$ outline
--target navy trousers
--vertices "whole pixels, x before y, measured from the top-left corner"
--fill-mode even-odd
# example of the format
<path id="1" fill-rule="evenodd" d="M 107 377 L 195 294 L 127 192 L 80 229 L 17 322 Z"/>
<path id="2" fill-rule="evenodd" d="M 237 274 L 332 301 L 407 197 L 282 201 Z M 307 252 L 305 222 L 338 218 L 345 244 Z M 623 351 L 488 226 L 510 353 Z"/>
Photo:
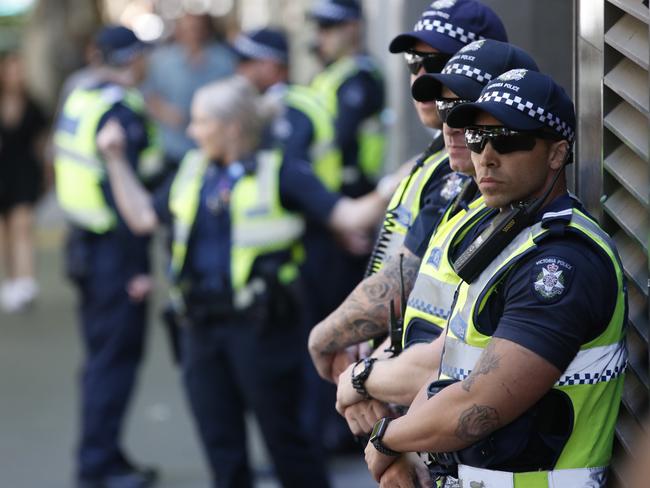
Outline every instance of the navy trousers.
<path id="1" fill-rule="evenodd" d="M 126 279 L 122 274 L 122 270 L 95 269 L 79 283 L 81 298 L 80 310 L 82 335 L 85 353 L 80 379 L 81 399 L 81 421 L 78 451 L 78 476 L 85 478 L 99 477 L 124 471 L 129 465 L 120 447 L 120 436 L 126 412 L 134 388 L 137 370 L 143 353 L 145 330 L 146 304 L 135 304 L 130 301 L 126 292 Z"/>
<path id="2" fill-rule="evenodd" d="M 303 370 L 300 327 L 296 324 L 284 323 L 262 328 L 258 324 L 233 319 L 227 323 L 198 324 L 182 329 L 181 338 L 183 378 L 188 398 L 211 471 L 214 488 L 252 488 L 253 482 L 247 459 L 246 431 L 244 413 L 248 410 L 256 416 L 278 477 L 285 488 L 325 488 L 329 486 L 323 461 L 314 445 L 305 433 L 299 418 Z"/>

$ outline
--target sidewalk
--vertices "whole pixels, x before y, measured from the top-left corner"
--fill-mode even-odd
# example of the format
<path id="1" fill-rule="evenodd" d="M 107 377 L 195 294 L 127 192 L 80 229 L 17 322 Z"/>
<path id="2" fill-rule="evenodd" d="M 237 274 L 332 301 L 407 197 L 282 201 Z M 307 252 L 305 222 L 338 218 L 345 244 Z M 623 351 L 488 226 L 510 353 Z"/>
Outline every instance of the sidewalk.
<path id="1" fill-rule="evenodd" d="M 39 212 L 39 231 L 38 276 L 43 292 L 36 306 L 23 315 L 16 316 L 0 315 L 0 475 L 0 486 L 15 488 L 71 488 L 77 407 L 76 380 L 81 353 L 74 315 L 75 299 L 73 289 L 63 280 L 60 248 L 62 235 L 60 214 L 49 201 Z M 208 484 L 203 460 L 184 400 L 177 371 L 172 366 L 164 334 L 156 313 L 152 313 L 147 356 L 127 429 L 126 446 L 137 461 L 161 467 L 162 474 L 161 488 L 205 488 Z M 334 460 L 330 465 L 334 488 L 375 488 L 360 455 Z M 254 428 L 251 439 L 253 465 L 262 472 L 268 472 L 265 451 Z M 273 479 L 261 478 L 257 488 L 280 488 Z"/>

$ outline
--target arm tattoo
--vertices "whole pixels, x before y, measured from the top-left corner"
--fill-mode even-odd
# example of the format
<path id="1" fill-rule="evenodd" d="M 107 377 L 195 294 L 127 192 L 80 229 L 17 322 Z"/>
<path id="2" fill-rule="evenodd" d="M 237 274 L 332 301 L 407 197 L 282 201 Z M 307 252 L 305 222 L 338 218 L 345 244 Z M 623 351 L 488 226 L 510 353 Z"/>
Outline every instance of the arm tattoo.
<path id="1" fill-rule="evenodd" d="M 482 439 L 499 427 L 500 421 L 498 413 L 495 409 L 488 406 L 475 404 L 461 413 L 455 433 L 456 437 L 463 441 L 474 443 Z"/>
<path id="2" fill-rule="evenodd" d="M 399 255 L 394 255 L 389 257 L 384 266 L 380 272 L 367 278 L 360 283 L 351 294 L 327 320 L 331 322 L 331 336 L 329 341 L 322 351 L 326 353 L 333 353 L 341 350 L 350 345 L 359 343 L 382 335 L 387 332 L 389 316 L 389 304 L 391 299 L 398 301 L 401 295 L 400 260 Z M 421 259 L 408 251 L 405 250 L 402 265 L 405 293 L 407 297 L 412 290 Z"/>
<path id="3" fill-rule="evenodd" d="M 462 383 L 462 387 L 465 391 L 470 392 L 471 388 L 478 376 L 485 375 L 498 368 L 501 357 L 495 352 L 495 346 L 494 341 L 490 341 L 490 342 L 479 358 L 475 367 L 470 374 Z"/>

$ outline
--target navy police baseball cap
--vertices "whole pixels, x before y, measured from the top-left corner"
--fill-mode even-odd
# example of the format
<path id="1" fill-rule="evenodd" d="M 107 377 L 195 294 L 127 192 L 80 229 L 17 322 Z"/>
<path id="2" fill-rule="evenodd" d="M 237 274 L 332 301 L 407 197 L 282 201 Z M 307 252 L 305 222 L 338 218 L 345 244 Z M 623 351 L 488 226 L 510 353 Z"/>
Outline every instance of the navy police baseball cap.
<path id="1" fill-rule="evenodd" d="M 237 55 L 243 60 L 258 59 L 269 59 L 285 65 L 289 62 L 289 49 L 286 35 L 282 31 L 269 28 L 264 28 L 239 34 L 232 43 L 232 47 Z"/>
<path id="2" fill-rule="evenodd" d="M 574 141 L 576 124 L 574 104 L 563 88 L 547 75 L 526 69 L 514 69 L 502 74 L 485 86 L 476 102 L 461 104 L 452 109 L 447 118 L 447 123 L 450 127 L 463 128 L 473 125 L 479 111 L 483 111 L 489 113 L 509 129 L 524 131 L 548 129 L 557 133 L 560 138 L 565 139 L 570 143 Z"/>
<path id="3" fill-rule="evenodd" d="M 150 46 L 139 39 L 133 31 L 123 26 L 106 26 L 99 31 L 95 38 L 95 42 L 103 57 L 105 63 L 118 66 L 122 66 L 127 64 L 146 49 Z"/>
<path id="4" fill-rule="evenodd" d="M 453 55 L 464 46 L 474 41 L 486 38 L 508 42 L 505 27 L 495 12 L 487 6 L 475 0 L 436 0 L 423 13 L 411 32 L 400 34 L 391 41 L 389 48 L 390 52 L 397 53 L 410 50 L 419 40 L 443 53 Z"/>
<path id="5" fill-rule="evenodd" d="M 358 20 L 362 18 L 362 8 L 358 0 L 318 0 L 309 12 L 309 17 L 313 19 L 319 26 L 324 27 L 335 25 L 349 21 Z"/>
<path id="6" fill-rule="evenodd" d="M 511 44 L 495 40 L 487 39 L 473 42 L 464 47 L 450 59 L 440 73 L 423 74 L 412 84 L 412 96 L 419 101 L 430 101 L 440 98 L 442 87 L 446 86 L 460 98 L 465 100 L 474 101 L 478 99 L 484 86 L 506 71 L 518 68 L 539 71 L 537 64 L 531 56 L 523 50 Z"/>

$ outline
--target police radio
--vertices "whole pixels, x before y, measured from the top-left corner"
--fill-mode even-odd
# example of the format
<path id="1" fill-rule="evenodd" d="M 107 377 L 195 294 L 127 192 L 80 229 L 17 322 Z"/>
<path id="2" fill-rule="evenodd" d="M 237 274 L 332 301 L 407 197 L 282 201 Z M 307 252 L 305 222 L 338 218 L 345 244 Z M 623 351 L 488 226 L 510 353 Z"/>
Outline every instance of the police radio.
<path id="1" fill-rule="evenodd" d="M 390 346 L 383 352 L 388 352 L 395 356 L 399 355 L 402 351 L 402 341 L 404 326 L 404 320 L 406 309 L 406 295 L 403 274 L 403 259 L 404 255 L 400 253 L 400 279 L 401 301 L 401 315 L 398 319 L 395 309 L 395 304 L 393 299 L 390 300 L 390 309 L 389 332 Z"/>
<path id="2" fill-rule="evenodd" d="M 453 263 L 453 267 L 458 276 L 467 283 L 472 283 L 505 247 L 525 228 L 531 225 L 535 220 L 536 214 L 551 193 L 562 171 L 560 170 L 555 175 L 549 187 L 542 196 L 528 203 L 520 202 L 511 205 L 509 210 L 500 212 L 488 226 Z M 570 157 L 566 156 L 562 169 Z"/>

